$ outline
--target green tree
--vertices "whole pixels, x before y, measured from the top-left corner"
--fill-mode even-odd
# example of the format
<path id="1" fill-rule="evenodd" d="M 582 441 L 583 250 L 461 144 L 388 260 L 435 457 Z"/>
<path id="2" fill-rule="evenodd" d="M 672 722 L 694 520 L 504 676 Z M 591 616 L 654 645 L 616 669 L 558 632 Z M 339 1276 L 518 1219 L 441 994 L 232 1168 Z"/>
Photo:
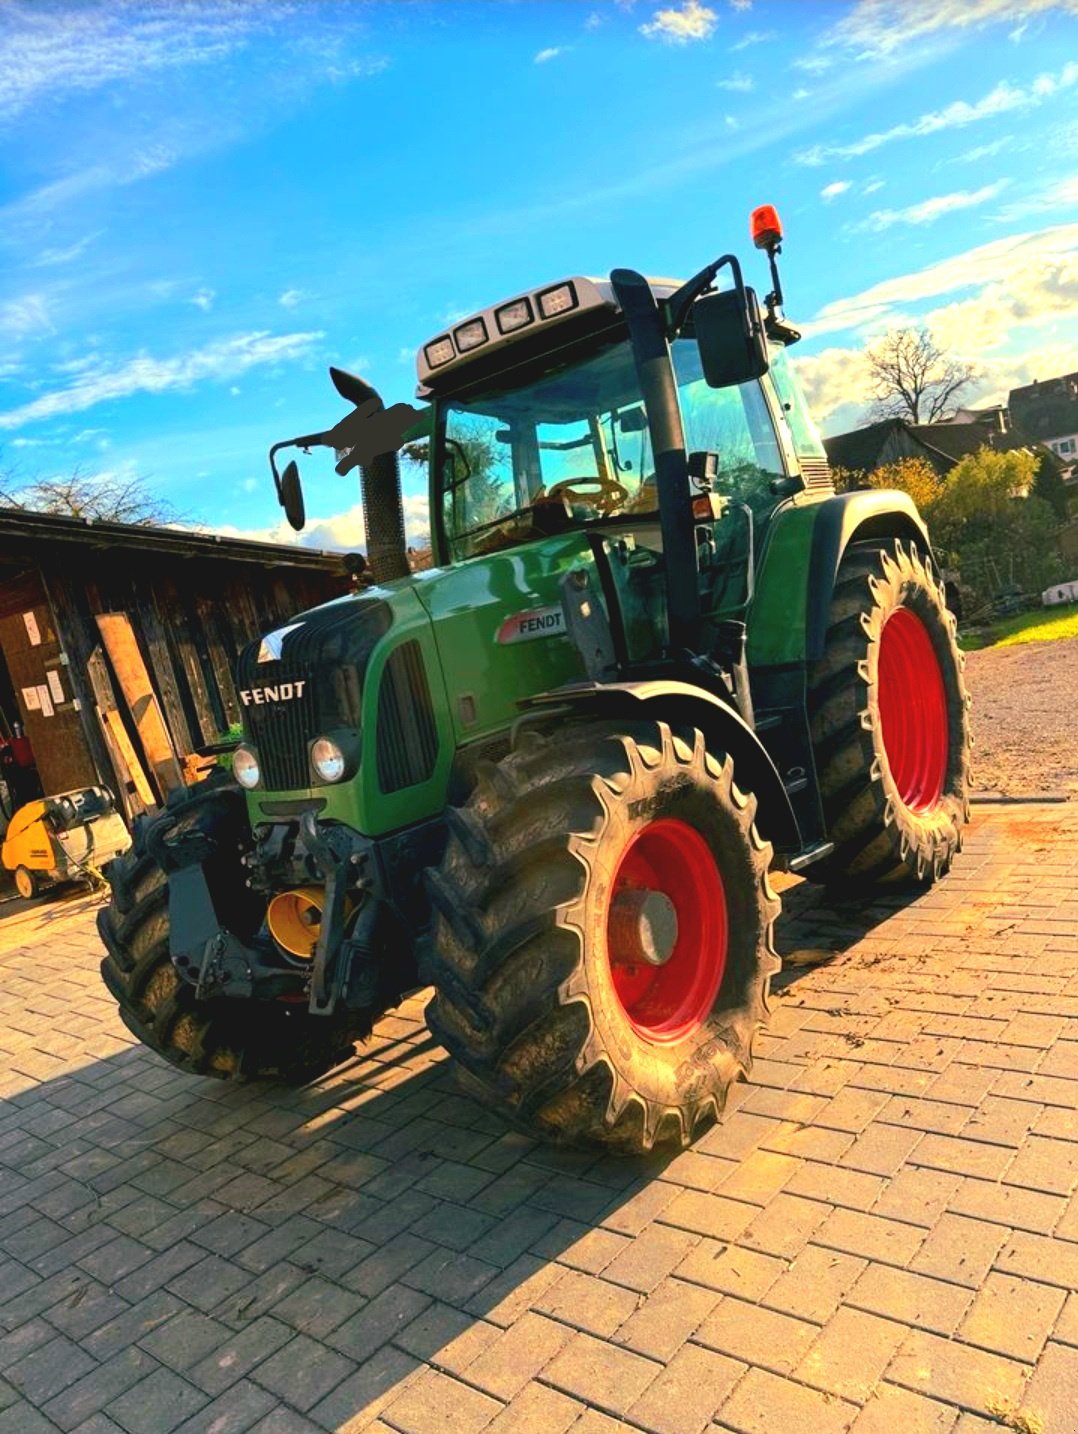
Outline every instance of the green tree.
<path id="1" fill-rule="evenodd" d="M 927 513 L 935 546 L 946 562 L 958 567 L 964 585 L 973 590 L 977 603 L 987 603 L 1008 589 L 1031 593 L 1040 591 L 1060 576 L 1060 559 L 1056 536 L 1060 524 L 1052 505 L 1033 492 L 1038 466 L 1037 456 L 1026 449 L 1001 453 L 986 447 L 962 459 L 945 479 Z"/>
<path id="2" fill-rule="evenodd" d="M 1059 522 L 1067 522 L 1069 515 L 1069 504 L 1067 488 L 1062 477 L 1058 460 L 1046 449 L 1042 447 L 1037 455 L 1037 466 L 1031 494 L 1049 504 Z"/>
<path id="3" fill-rule="evenodd" d="M 964 542 L 988 537 L 1013 526 L 1016 500 L 1027 499 L 1036 474 L 1036 458 L 1024 449 L 1000 453 L 983 445 L 977 452 L 961 459 L 942 484 L 928 512 L 935 540 L 943 547 L 958 548 Z"/>

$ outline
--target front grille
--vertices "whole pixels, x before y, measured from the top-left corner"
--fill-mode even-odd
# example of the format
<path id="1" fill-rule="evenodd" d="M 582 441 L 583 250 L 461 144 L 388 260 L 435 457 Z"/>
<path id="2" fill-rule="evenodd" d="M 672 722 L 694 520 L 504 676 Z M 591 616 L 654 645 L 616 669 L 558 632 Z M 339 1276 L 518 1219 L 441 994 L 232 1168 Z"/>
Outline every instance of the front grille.
<path id="1" fill-rule="evenodd" d="M 376 746 L 380 789 L 387 794 L 415 785 L 428 779 L 433 773 L 437 758 L 437 735 L 429 686 L 419 643 L 413 640 L 403 643 L 393 652 L 385 666 L 379 695 Z"/>
<path id="2" fill-rule="evenodd" d="M 381 600 L 359 596 L 339 601 L 293 619 L 294 628 L 279 644 L 280 658 L 259 663 L 262 641 L 255 641 L 244 650 L 237 664 L 237 683 L 244 701 L 244 732 L 259 753 L 263 788 L 270 791 L 288 791 L 311 787 L 308 747 L 317 736 L 340 729 L 359 730 L 363 679 L 372 651 L 391 626 L 392 610 Z M 257 690 L 264 700 L 257 702 L 244 700 L 242 693 Z M 285 700 L 279 695 L 292 684 L 292 696 Z M 295 695 L 299 682 L 304 684 L 299 696 Z"/>
<path id="3" fill-rule="evenodd" d="M 801 457 L 799 460 L 801 472 L 806 489 L 810 491 L 833 491 L 833 483 L 830 465 L 826 459 Z"/>
<path id="4" fill-rule="evenodd" d="M 286 676 L 274 673 L 275 683 L 302 680 L 306 684 L 301 698 L 247 710 L 246 718 L 249 731 L 259 756 L 263 786 L 269 790 L 288 791 L 310 786 L 308 747 L 311 740 L 319 734 L 317 706 L 310 669 L 297 667 Z"/>

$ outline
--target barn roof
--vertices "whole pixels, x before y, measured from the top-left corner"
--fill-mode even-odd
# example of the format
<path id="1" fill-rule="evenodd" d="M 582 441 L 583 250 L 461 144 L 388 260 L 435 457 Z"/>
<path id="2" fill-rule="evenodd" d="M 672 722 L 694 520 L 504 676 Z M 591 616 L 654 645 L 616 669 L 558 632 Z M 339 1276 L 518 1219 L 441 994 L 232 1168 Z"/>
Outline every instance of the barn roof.
<path id="1" fill-rule="evenodd" d="M 345 554 L 284 544 L 267 543 L 178 528 L 126 524 L 0 507 L 0 544 L 7 546 L 19 540 L 38 549 L 75 544 L 83 550 L 124 550 L 192 558 L 256 564 L 262 567 L 298 568 L 343 573 Z"/>

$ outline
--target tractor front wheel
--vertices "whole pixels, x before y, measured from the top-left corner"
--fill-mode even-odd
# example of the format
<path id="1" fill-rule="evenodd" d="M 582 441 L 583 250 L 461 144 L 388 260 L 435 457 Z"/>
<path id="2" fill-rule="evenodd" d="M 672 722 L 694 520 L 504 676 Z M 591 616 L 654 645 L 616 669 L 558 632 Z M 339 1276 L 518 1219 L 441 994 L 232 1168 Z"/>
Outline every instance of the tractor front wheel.
<path id="1" fill-rule="evenodd" d="M 428 875 L 437 920 L 420 971 L 436 991 L 426 1014 L 432 1031 L 456 1059 L 469 1086 L 519 1124 L 555 1140 L 604 1145 L 629 1153 L 685 1146 L 720 1115 L 730 1086 L 750 1069 L 753 1039 L 766 1018 L 769 977 L 778 967 L 771 936 L 778 905 L 767 876 L 772 852 L 754 827 L 755 799 L 736 789 L 731 759 L 708 749 L 699 731 L 672 732 L 665 724 L 637 721 L 624 726 L 601 722 L 574 724 L 550 739 L 528 731 L 504 761 L 481 769 L 477 789 L 465 807 L 451 810 L 451 840 L 442 867 Z"/>
<path id="2" fill-rule="evenodd" d="M 98 930 L 107 952 L 101 964 L 103 980 L 117 1002 L 122 1020 L 136 1038 L 170 1063 L 191 1074 L 236 1080 L 264 1079 L 302 1085 L 355 1055 L 355 1042 L 370 1033 L 370 1021 L 361 1015 L 313 1017 L 302 1003 L 248 999 L 196 999 L 195 988 L 179 975 L 170 957 L 167 876 L 146 848 L 143 828 L 139 828 L 132 849 L 109 864 L 106 874 L 112 888 L 111 901 L 98 915 Z M 213 840 L 217 852 L 205 868 L 216 900 L 239 934 L 247 935 L 252 921 L 257 925 L 239 857 L 247 830 L 241 789 L 216 773 L 169 801 L 179 832 L 196 829 Z"/>
<path id="3" fill-rule="evenodd" d="M 813 742 L 828 834 L 836 846 L 832 855 L 806 868 L 805 875 L 814 880 L 850 886 L 930 883 L 947 871 L 961 845 L 962 828 L 969 815 L 968 795 L 970 750 L 969 703 L 963 680 L 963 656 L 956 644 L 956 621 L 946 606 L 944 592 L 915 546 L 893 541 L 850 545 L 840 565 L 832 597 L 825 654 L 810 673 L 809 704 Z"/>

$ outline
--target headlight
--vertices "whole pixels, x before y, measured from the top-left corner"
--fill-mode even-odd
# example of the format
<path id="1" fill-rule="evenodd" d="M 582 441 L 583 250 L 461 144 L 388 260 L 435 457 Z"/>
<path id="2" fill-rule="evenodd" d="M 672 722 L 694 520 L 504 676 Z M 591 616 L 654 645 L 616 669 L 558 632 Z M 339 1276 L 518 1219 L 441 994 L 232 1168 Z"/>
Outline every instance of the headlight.
<path id="1" fill-rule="evenodd" d="M 533 320 L 533 314 L 529 299 L 525 297 L 497 309 L 495 317 L 499 330 L 502 334 L 508 334 L 530 324 Z"/>
<path id="2" fill-rule="evenodd" d="M 312 744 L 311 751 L 312 766 L 322 781 L 329 783 L 338 782 L 344 774 L 346 765 L 345 755 L 337 743 L 326 737 L 321 737 Z"/>
<path id="3" fill-rule="evenodd" d="M 232 766 L 233 775 L 240 785 L 249 791 L 258 785 L 260 778 L 260 767 L 257 754 L 251 747 L 241 746 L 234 751 Z"/>
<path id="4" fill-rule="evenodd" d="M 458 352 L 463 354 L 476 348 L 487 342 L 488 336 L 483 318 L 477 318 L 454 330 L 454 336 Z"/>
<path id="5" fill-rule="evenodd" d="M 425 346 L 425 353 L 428 365 L 433 368 L 443 365 L 455 357 L 455 352 L 452 340 L 447 336 L 438 339 Z"/>
<path id="6" fill-rule="evenodd" d="M 578 300 L 574 286 L 570 283 L 565 283 L 539 294 L 538 303 L 542 316 L 547 319 L 554 317 L 577 307 Z"/>

